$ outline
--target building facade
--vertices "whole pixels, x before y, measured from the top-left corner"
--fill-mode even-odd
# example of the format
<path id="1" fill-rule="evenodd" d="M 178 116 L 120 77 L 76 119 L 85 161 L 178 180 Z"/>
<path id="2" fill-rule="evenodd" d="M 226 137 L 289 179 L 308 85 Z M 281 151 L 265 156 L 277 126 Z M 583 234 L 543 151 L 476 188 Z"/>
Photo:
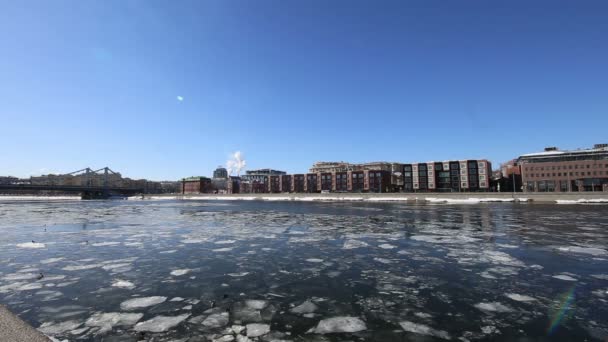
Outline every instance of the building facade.
<path id="1" fill-rule="evenodd" d="M 226 168 L 220 166 L 214 170 L 213 174 L 213 178 L 216 179 L 227 179 L 228 177 L 228 172 Z"/>
<path id="2" fill-rule="evenodd" d="M 185 178 L 181 180 L 181 194 L 192 194 L 209 193 L 213 192 L 211 183 L 211 179 L 204 177 L 188 177 L 190 178 Z"/>
<path id="3" fill-rule="evenodd" d="M 407 164 L 403 164 L 403 192 L 467 192 L 490 191 L 490 179 L 492 172 L 491 164 L 488 160 L 482 159 L 480 160 L 456 160 L 448 161 Z"/>
<path id="4" fill-rule="evenodd" d="M 521 170 L 524 192 L 570 192 L 593 191 L 608 191 L 608 144 L 597 144 L 592 148 L 567 151 L 560 150 L 555 147 L 548 147 L 542 152 L 526 154 L 519 157 L 518 162 Z"/>

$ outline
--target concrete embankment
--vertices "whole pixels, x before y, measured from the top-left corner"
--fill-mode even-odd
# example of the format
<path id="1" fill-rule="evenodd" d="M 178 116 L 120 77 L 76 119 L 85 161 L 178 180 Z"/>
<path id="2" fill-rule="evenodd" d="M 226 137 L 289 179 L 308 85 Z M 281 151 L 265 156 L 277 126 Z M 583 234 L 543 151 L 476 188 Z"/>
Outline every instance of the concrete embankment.
<path id="1" fill-rule="evenodd" d="M 255 194 L 243 194 L 221 195 L 206 194 L 194 195 L 154 195 L 145 197 L 152 199 L 175 198 L 179 199 L 238 200 L 299 201 L 352 201 L 385 202 L 401 201 L 405 202 L 454 203 L 506 202 L 547 203 L 573 204 L 582 203 L 608 203 L 608 193 L 602 192 L 595 193 L 477 193 L 387 193 L 383 194 L 375 193 L 351 193 L 305 194 L 301 193 Z"/>
<path id="2" fill-rule="evenodd" d="M 50 342 L 51 340 L 15 315 L 2 305 L 0 303 L 0 341 L 21 342 Z"/>

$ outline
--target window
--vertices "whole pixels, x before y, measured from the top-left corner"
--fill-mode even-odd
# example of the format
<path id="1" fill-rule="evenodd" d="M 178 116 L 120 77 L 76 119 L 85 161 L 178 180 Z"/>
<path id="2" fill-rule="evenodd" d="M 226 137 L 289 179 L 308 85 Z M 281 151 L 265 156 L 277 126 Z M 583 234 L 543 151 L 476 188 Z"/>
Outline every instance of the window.
<path id="1" fill-rule="evenodd" d="M 556 175 L 556 173 L 552 173 L 552 176 L 555 177 Z"/>
<path id="2" fill-rule="evenodd" d="M 588 163 L 586 166 L 589 170 L 590 166 Z"/>
<path id="3" fill-rule="evenodd" d="M 569 164 L 568 169 L 572 169 L 572 165 L 570 165 Z"/>
<path id="4" fill-rule="evenodd" d="M 591 175 L 591 171 L 590 173 L 588 170 L 587 175 Z"/>
<path id="5" fill-rule="evenodd" d="M 558 173 L 558 175 L 560 178 L 562 174 L 560 173 Z"/>
<path id="6" fill-rule="evenodd" d="M 593 175 L 595 176 L 596 175 L 596 171 L 593 171 Z"/>
<path id="7" fill-rule="evenodd" d="M 573 172 L 569 172 L 569 176 L 573 176 Z"/>
<path id="8" fill-rule="evenodd" d="M 544 177 L 546 175 L 543 173 L 541 173 L 541 177 Z"/>

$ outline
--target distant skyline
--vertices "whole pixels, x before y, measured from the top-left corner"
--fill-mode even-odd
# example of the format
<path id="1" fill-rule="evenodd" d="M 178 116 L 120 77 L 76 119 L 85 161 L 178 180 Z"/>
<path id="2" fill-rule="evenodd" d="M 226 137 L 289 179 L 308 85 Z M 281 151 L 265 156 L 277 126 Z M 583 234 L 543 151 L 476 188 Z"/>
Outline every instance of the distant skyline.
<path id="1" fill-rule="evenodd" d="M 567 149 L 585 148 L 608 141 L 608 1 L 465 1 L 251 1 L 223 0 L 187 1 L 108 1 L 8 1 L 0 9 L 0 175 L 27 177 L 33 174 L 70 172 L 87 167 L 109 167 L 126 177 L 171 180 L 198 175 L 209 176 L 236 151 L 242 151 L 247 169 L 270 168 L 303 173 L 316 161 L 370 162 L 375 161 L 417 162 L 454 159 L 490 159 L 495 168 L 502 162 L 551 146 Z"/>

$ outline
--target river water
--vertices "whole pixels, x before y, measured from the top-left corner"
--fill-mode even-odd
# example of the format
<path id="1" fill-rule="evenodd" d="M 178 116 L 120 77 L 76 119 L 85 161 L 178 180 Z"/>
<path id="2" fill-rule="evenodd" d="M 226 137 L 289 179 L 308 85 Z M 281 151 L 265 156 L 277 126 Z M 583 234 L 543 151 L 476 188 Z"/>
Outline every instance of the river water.
<path id="1" fill-rule="evenodd" d="M 0 302 L 38 329 L 59 340 L 124 341 L 148 340 L 161 341 L 251 341 L 397 341 L 470 340 L 566 341 L 603 340 L 608 338 L 608 205 L 553 205 L 498 203 L 454 205 L 442 204 L 234 201 L 165 201 L 34 201 L 0 202 Z"/>

